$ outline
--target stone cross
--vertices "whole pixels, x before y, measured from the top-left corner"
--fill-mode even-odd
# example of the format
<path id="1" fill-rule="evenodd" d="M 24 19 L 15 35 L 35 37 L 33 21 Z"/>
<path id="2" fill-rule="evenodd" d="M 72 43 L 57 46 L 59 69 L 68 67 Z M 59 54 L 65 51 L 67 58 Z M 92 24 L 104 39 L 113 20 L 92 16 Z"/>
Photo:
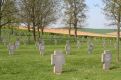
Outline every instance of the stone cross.
<path id="1" fill-rule="evenodd" d="M 112 45 L 112 40 L 110 40 L 110 45 Z"/>
<path id="2" fill-rule="evenodd" d="M 4 41 L 3 40 L 3 37 L 0 37 L 0 42 Z"/>
<path id="3" fill-rule="evenodd" d="M 18 39 L 15 43 L 15 47 L 18 48 L 19 48 L 20 44 L 20 41 Z"/>
<path id="4" fill-rule="evenodd" d="M 39 42 L 37 42 L 39 41 L 35 42 L 35 45 L 38 50 L 39 48 Z"/>
<path id="5" fill-rule="evenodd" d="M 94 44 L 92 42 L 88 44 L 88 53 L 91 54 L 92 53 L 94 48 Z"/>
<path id="6" fill-rule="evenodd" d="M 67 41 L 66 42 L 65 48 L 66 54 L 70 54 L 71 48 L 69 40 Z"/>
<path id="7" fill-rule="evenodd" d="M 8 47 L 7 45 L 9 51 L 9 55 L 13 55 L 16 48 L 15 44 L 9 43 Z"/>
<path id="8" fill-rule="evenodd" d="M 114 43 L 114 48 L 117 49 L 117 43 Z"/>
<path id="9" fill-rule="evenodd" d="M 102 43 L 104 49 L 105 47 L 106 49 L 106 42 L 107 41 L 103 40 L 103 45 Z"/>
<path id="10" fill-rule="evenodd" d="M 62 67 L 64 63 L 65 65 L 65 59 L 64 55 L 61 50 L 56 50 L 55 49 L 54 54 L 51 55 L 51 65 L 54 65 L 54 70 L 53 70 L 55 74 L 61 74 L 62 72 Z"/>
<path id="11" fill-rule="evenodd" d="M 39 50 L 41 55 L 43 56 L 45 51 L 45 47 L 43 42 L 42 44 L 40 41 L 39 46 Z"/>
<path id="12" fill-rule="evenodd" d="M 45 43 L 43 39 L 41 39 L 40 38 L 39 43 L 42 43 L 44 46 Z"/>
<path id="13" fill-rule="evenodd" d="M 2 41 L 4 45 L 5 47 L 7 43 L 7 42 L 5 38 L 2 40 Z"/>
<path id="14" fill-rule="evenodd" d="M 92 40 L 88 39 L 87 44 L 88 45 L 92 42 L 90 41 Z"/>
<path id="15" fill-rule="evenodd" d="M 54 44 L 57 45 L 57 39 L 54 39 Z"/>
<path id="16" fill-rule="evenodd" d="M 77 45 L 76 43 L 77 48 L 80 48 L 80 42 L 81 41 L 77 40 Z"/>
<path id="17" fill-rule="evenodd" d="M 112 55 L 110 51 L 109 50 L 105 50 L 103 54 L 102 55 L 102 59 L 101 60 L 103 64 L 103 69 L 105 70 L 109 70 L 112 58 Z"/>

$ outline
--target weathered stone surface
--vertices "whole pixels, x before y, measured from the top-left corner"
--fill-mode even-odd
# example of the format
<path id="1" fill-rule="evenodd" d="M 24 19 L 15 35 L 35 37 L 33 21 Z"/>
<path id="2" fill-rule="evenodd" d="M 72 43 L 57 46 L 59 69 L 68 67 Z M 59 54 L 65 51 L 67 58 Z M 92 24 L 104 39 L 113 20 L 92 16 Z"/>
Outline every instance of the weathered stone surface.
<path id="1" fill-rule="evenodd" d="M 106 41 L 104 39 L 102 44 L 103 48 L 106 48 Z"/>
<path id="2" fill-rule="evenodd" d="M 20 44 L 20 41 L 18 39 L 15 43 L 15 47 L 18 48 L 19 48 Z"/>
<path id="3" fill-rule="evenodd" d="M 102 59 L 101 60 L 103 64 L 103 69 L 105 70 L 109 70 L 111 61 L 112 59 L 112 55 L 110 51 L 109 50 L 105 50 L 103 54 L 102 55 Z"/>
<path id="4" fill-rule="evenodd" d="M 81 44 L 79 40 L 77 40 L 77 45 L 76 43 L 77 48 L 81 48 L 80 47 Z"/>
<path id="5" fill-rule="evenodd" d="M 38 40 L 35 44 L 35 46 L 38 50 L 39 48 L 39 44 Z"/>
<path id="6" fill-rule="evenodd" d="M 51 55 L 51 65 L 55 65 L 54 66 L 53 70 L 55 74 L 61 74 L 62 72 L 62 67 L 64 63 L 65 65 L 65 58 L 62 52 L 63 51 L 57 50 L 56 51 L 55 49 L 54 54 Z"/>
<path id="7" fill-rule="evenodd" d="M 45 52 L 45 45 L 43 43 L 39 43 L 39 50 L 41 55 L 43 56 Z"/>
<path id="8" fill-rule="evenodd" d="M 6 47 L 8 47 L 9 55 L 13 55 L 15 50 L 16 49 L 15 44 L 9 43 L 10 44 Z"/>
<path id="9" fill-rule="evenodd" d="M 57 45 L 57 39 L 54 39 L 54 44 Z"/>
<path id="10" fill-rule="evenodd" d="M 91 41 L 88 45 L 88 53 L 91 54 L 92 53 L 94 48 L 94 45 Z"/>
<path id="11" fill-rule="evenodd" d="M 67 40 L 65 47 L 66 54 L 70 54 L 71 50 L 70 42 L 68 41 Z"/>
<path id="12" fill-rule="evenodd" d="M 4 45 L 5 47 L 7 45 L 7 41 L 4 37 L 2 41 L 2 42 Z"/>
<path id="13" fill-rule="evenodd" d="M 117 49 L 117 43 L 114 43 L 114 48 Z"/>

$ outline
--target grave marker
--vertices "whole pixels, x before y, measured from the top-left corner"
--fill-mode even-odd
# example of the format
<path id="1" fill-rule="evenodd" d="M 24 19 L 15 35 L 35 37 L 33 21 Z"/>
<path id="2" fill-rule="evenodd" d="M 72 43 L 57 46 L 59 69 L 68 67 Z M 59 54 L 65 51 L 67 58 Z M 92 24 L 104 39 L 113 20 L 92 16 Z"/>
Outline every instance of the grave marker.
<path id="1" fill-rule="evenodd" d="M 39 42 L 37 40 L 35 43 L 36 48 L 39 49 Z"/>
<path id="2" fill-rule="evenodd" d="M 70 54 L 71 48 L 69 40 L 67 41 L 66 42 L 65 48 L 66 54 Z"/>
<path id="3" fill-rule="evenodd" d="M 104 39 L 102 44 L 103 46 L 103 48 L 106 48 L 106 41 Z"/>
<path id="4" fill-rule="evenodd" d="M 102 60 L 101 58 L 103 65 L 103 69 L 105 70 L 109 70 L 112 58 L 111 52 L 109 50 L 105 50 L 103 54 L 102 55 Z"/>
<path id="5" fill-rule="evenodd" d="M 45 48 L 44 43 L 39 43 L 39 50 L 41 55 L 43 56 L 45 52 Z"/>
<path id="6" fill-rule="evenodd" d="M 117 49 L 117 43 L 114 43 L 114 48 Z"/>
<path id="7" fill-rule="evenodd" d="M 63 52 L 59 50 L 55 50 L 54 52 L 55 53 L 51 55 L 51 65 L 54 65 L 54 69 L 53 69 L 55 74 L 61 74 L 62 72 L 62 67 L 64 63 L 65 65 L 65 58 L 63 53 L 61 53 Z"/>
<path id="8" fill-rule="evenodd" d="M 7 42 L 5 38 L 2 40 L 2 41 L 5 47 L 7 44 Z"/>
<path id="9" fill-rule="evenodd" d="M 19 38 L 15 43 L 16 50 L 18 47 L 19 49 L 20 43 Z"/>
<path id="10" fill-rule="evenodd" d="M 91 54 L 92 53 L 94 48 L 94 45 L 91 41 L 88 45 L 88 53 Z"/>
<path id="11" fill-rule="evenodd" d="M 112 40 L 110 40 L 110 45 L 112 45 Z"/>
<path id="12" fill-rule="evenodd" d="M 57 45 L 57 39 L 54 39 L 54 44 Z"/>
<path id="13" fill-rule="evenodd" d="M 13 55 L 15 50 L 16 49 L 15 44 L 13 44 L 9 43 L 8 47 L 9 53 L 9 55 Z"/>
<path id="14" fill-rule="evenodd" d="M 77 40 L 77 45 L 76 43 L 77 48 L 81 48 L 80 47 L 81 44 L 79 40 Z"/>

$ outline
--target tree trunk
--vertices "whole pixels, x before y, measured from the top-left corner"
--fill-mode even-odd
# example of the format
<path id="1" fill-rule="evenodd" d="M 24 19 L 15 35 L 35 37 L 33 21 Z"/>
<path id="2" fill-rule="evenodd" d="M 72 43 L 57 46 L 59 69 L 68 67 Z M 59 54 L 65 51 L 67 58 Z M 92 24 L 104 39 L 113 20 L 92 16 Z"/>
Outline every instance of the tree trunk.
<path id="1" fill-rule="evenodd" d="M 39 38 L 40 38 L 40 33 L 39 29 L 40 29 L 38 25 L 37 29 Z"/>
<path id="2" fill-rule="evenodd" d="M 41 30 L 42 36 L 44 35 L 44 28 L 43 26 Z"/>
<path id="3" fill-rule="evenodd" d="M 69 38 L 71 35 L 71 22 L 69 25 Z"/>
<path id="4" fill-rule="evenodd" d="M 75 33 L 74 31 L 75 35 L 75 39 L 77 39 L 77 23 L 75 23 L 74 25 Z"/>
<path id="5" fill-rule="evenodd" d="M 0 42 L 1 40 L 2 31 L 1 33 L 2 30 L 2 26 L 0 26 Z"/>
<path id="6" fill-rule="evenodd" d="M 27 25 L 28 29 L 28 32 L 30 32 L 30 24 Z"/>
<path id="7" fill-rule="evenodd" d="M 118 22 L 117 27 L 117 59 L 116 57 L 117 61 L 118 62 L 119 62 L 119 58 L 120 48 L 120 22 Z"/>
<path id="8" fill-rule="evenodd" d="M 28 37 L 28 44 L 30 44 L 30 31 L 31 33 L 30 26 L 30 25 L 29 22 L 27 26 L 28 28 L 29 35 L 27 35 Z"/>
<path id="9" fill-rule="evenodd" d="M 33 21 L 33 33 L 34 41 L 36 41 L 36 34 L 35 23 Z"/>
<path id="10" fill-rule="evenodd" d="M 77 28 L 75 28 L 75 36 L 77 39 Z"/>
<path id="11" fill-rule="evenodd" d="M 13 27 L 11 27 L 11 34 L 13 35 L 14 34 Z"/>
<path id="12" fill-rule="evenodd" d="M 1 11 L 2 7 L 2 0 L 0 0 L 0 39 L 1 41 L 1 36 L 2 26 L 1 24 L 2 20 L 2 9 Z"/>

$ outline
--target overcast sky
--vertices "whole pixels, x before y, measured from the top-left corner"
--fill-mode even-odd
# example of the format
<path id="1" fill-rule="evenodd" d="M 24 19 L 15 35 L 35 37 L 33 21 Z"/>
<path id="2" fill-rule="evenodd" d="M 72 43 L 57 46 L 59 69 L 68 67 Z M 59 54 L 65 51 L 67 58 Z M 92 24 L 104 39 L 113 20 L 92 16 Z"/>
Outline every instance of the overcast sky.
<path id="1" fill-rule="evenodd" d="M 104 14 L 103 10 L 102 7 L 103 9 L 103 4 L 102 0 L 86 0 L 86 3 L 88 7 L 87 18 L 88 16 L 87 20 L 86 24 L 87 23 L 85 26 L 85 28 L 100 28 L 98 29 L 102 28 L 104 29 L 107 28 L 111 28 L 109 27 L 107 22 L 108 22 L 105 15 Z M 56 27 L 65 26 L 63 23 L 62 17 L 61 16 L 60 21 L 59 19 L 55 25 L 52 25 Z"/>

